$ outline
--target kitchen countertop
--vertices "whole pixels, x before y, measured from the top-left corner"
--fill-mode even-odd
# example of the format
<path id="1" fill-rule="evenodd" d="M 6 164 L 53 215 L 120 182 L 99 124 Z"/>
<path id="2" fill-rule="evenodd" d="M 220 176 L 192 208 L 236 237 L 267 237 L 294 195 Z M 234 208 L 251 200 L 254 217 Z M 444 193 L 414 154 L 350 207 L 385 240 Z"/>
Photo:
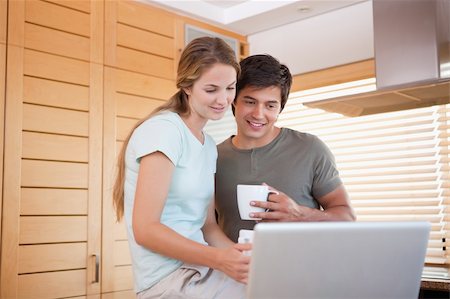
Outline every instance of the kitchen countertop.
<path id="1" fill-rule="evenodd" d="M 435 290 L 450 291 L 450 280 L 436 279 L 422 279 L 421 284 L 421 288 L 424 289 Z"/>

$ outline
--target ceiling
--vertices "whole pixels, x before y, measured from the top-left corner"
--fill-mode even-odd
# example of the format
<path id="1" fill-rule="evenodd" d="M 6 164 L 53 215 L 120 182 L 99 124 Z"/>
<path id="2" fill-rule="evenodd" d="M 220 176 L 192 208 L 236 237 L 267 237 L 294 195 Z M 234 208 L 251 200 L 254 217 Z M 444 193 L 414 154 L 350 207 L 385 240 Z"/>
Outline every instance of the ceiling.
<path id="1" fill-rule="evenodd" d="M 298 1 L 274 0 L 230 0 L 226 1 L 208 0 L 186 0 L 182 1 L 170 0 L 139 0 L 142 2 L 150 3 L 181 14 L 198 19 L 246 36 L 315 16 L 361 2 L 368 0 L 302 0 Z"/>

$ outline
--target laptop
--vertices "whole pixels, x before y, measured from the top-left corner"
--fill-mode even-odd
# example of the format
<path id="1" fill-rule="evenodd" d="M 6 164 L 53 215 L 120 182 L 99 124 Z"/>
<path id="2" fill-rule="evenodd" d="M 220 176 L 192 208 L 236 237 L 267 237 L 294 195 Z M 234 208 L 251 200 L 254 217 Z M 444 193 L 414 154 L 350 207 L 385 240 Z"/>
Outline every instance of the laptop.
<path id="1" fill-rule="evenodd" d="M 255 226 L 247 293 L 248 299 L 302 299 L 323 298 L 387 299 L 418 298 L 421 278 L 431 225 L 427 222 L 317 222 L 313 223 L 260 223 Z"/>

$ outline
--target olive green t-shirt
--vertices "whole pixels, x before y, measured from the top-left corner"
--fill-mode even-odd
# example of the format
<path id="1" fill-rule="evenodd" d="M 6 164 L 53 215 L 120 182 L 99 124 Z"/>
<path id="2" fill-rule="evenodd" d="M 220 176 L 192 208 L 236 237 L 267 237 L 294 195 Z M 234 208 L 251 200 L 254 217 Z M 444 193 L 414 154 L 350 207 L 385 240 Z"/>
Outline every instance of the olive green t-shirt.
<path id="1" fill-rule="evenodd" d="M 230 239 L 237 242 L 239 229 L 253 229 L 256 222 L 252 220 L 241 220 L 238 212 L 236 194 L 236 185 L 241 184 L 260 184 L 265 183 L 285 193 L 301 205 L 319 209 L 320 207 L 316 199 L 328 194 L 342 184 L 338 171 L 335 164 L 334 157 L 328 148 L 320 139 L 313 135 L 296 131 L 286 128 L 282 128 L 278 136 L 271 142 L 265 146 L 248 150 L 237 149 L 231 142 L 233 136 L 218 145 L 218 154 L 215 190 L 215 202 L 219 225 Z"/>

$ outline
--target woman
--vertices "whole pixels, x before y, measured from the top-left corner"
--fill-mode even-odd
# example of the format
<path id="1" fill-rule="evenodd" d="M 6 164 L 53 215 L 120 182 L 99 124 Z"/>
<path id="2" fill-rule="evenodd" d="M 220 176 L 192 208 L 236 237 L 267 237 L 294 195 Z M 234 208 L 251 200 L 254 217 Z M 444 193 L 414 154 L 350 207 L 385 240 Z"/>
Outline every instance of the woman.
<path id="1" fill-rule="evenodd" d="M 165 104 L 137 125 L 123 146 L 119 159 L 119 171 L 114 188 L 114 201 L 118 220 L 125 216 L 132 259 L 136 291 L 139 298 L 243 298 L 248 269 L 249 258 L 241 252 L 250 249 L 248 244 L 234 244 L 225 236 L 216 223 L 212 198 L 214 191 L 214 177 L 217 155 L 216 147 L 211 137 L 204 133 L 203 129 L 207 121 L 221 119 L 234 98 L 236 81 L 240 69 L 232 49 L 220 38 L 201 37 L 190 42 L 181 54 L 177 76 L 177 93 Z"/>

